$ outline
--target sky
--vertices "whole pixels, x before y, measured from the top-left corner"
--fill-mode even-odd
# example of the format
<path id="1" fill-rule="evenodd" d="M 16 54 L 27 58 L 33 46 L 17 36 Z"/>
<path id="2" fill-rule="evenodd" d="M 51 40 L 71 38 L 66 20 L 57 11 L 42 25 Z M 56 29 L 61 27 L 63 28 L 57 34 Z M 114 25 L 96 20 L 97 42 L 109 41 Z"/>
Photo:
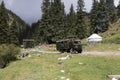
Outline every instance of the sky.
<path id="1" fill-rule="evenodd" d="M 41 13 L 42 15 L 41 10 L 42 0 L 3 0 L 5 3 L 6 8 L 12 11 L 16 14 L 27 23 L 31 25 L 32 23 L 37 22 L 41 17 Z M 62 0 L 63 3 L 64 1 L 66 13 L 70 12 L 69 11 L 70 5 L 73 4 L 75 8 L 76 11 L 77 1 L 78 0 Z M 85 4 L 85 9 L 88 13 L 90 11 L 92 3 L 92 0 L 84 0 Z M 117 5 L 119 0 L 113 0 L 115 1 L 115 5 Z M 0 0 L 1 3 L 2 0 Z"/>

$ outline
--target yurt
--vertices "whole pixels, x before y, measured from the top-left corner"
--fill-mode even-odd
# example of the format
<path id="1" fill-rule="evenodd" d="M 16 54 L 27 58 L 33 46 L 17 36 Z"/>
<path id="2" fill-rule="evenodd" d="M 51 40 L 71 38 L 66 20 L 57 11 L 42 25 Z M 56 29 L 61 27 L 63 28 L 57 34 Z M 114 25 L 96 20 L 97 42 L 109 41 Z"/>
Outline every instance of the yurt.
<path id="1" fill-rule="evenodd" d="M 102 37 L 97 34 L 92 34 L 91 36 L 87 38 L 87 41 L 90 42 L 101 42 L 102 41 Z"/>

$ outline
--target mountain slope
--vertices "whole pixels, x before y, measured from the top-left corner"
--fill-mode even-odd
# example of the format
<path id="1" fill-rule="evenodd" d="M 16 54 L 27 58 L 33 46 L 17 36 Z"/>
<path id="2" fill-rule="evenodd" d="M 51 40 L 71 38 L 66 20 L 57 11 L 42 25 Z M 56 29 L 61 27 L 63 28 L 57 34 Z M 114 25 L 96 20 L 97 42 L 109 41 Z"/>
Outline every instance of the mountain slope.
<path id="1" fill-rule="evenodd" d="M 120 43 L 120 18 L 118 21 L 110 25 L 109 29 L 107 29 L 109 30 L 105 32 L 101 34 L 100 34 L 104 39 L 103 38 L 104 42 L 116 43 Z"/>
<path id="2" fill-rule="evenodd" d="M 28 35 L 29 26 L 19 17 L 11 11 L 5 8 L 5 5 L 3 0 L 2 3 L 0 5 L 0 44 L 7 44 L 5 43 L 10 44 L 16 44 L 17 45 L 22 44 L 22 40 Z"/>
<path id="3" fill-rule="evenodd" d="M 11 11 L 6 9 L 7 12 L 9 16 L 9 20 L 8 23 L 10 27 L 13 21 L 16 21 L 16 24 L 19 30 L 19 36 L 18 34 L 20 44 L 22 44 L 22 39 L 26 38 L 27 34 L 27 30 L 29 27 L 22 19 Z"/>

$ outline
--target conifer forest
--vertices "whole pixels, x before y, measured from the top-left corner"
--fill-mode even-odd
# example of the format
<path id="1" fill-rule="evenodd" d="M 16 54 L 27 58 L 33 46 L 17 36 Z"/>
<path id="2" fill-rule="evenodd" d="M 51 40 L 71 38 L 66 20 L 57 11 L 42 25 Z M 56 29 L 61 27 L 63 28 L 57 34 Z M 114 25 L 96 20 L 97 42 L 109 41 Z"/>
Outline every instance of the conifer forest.
<path id="1" fill-rule="evenodd" d="M 43 0 L 41 7 L 42 13 L 42 15 L 38 22 L 32 24 L 31 26 L 25 23 L 22 19 L 11 11 L 5 8 L 5 5 L 3 1 L 0 5 L 0 44 L 14 44 L 18 45 L 22 44 L 22 40 L 25 39 L 34 39 L 36 45 L 40 43 L 44 43 L 51 44 L 56 42 L 57 40 L 64 39 L 71 37 L 80 38 L 78 39 L 83 39 L 89 36 L 90 34 L 95 33 L 102 33 L 108 30 L 110 24 L 116 22 L 120 17 L 120 2 L 117 7 L 114 4 L 114 0 L 93 0 L 92 7 L 90 12 L 86 12 L 85 9 L 85 5 L 84 0 L 78 0 L 77 3 L 77 10 L 74 9 L 74 5 L 72 3 L 68 13 L 66 13 L 65 8 L 65 6 L 63 2 L 60 1 L 62 0 Z"/>

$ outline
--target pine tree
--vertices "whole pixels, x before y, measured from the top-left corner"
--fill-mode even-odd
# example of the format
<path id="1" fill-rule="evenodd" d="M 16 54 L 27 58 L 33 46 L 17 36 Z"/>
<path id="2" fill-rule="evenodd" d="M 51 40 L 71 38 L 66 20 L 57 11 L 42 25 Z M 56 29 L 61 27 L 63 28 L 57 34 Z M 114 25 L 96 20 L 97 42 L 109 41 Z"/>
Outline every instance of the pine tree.
<path id="1" fill-rule="evenodd" d="M 54 30 L 53 29 L 53 33 L 52 36 L 53 34 L 52 41 L 56 42 L 55 41 L 57 40 L 62 39 L 64 38 L 66 34 L 65 33 L 65 25 L 66 27 L 65 21 L 65 17 L 66 17 L 64 9 L 64 4 L 60 2 L 62 1 L 60 0 L 53 0 L 55 1 L 51 2 L 50 15 L 51 23 L 50 23 L 52 26 Z"/>
<path id="2" fill-rule="evenodd" d="M 91 26 L 90 17 L 90 13 L 86 13 L 85 18 L 84 16 L 85 24 L 86 28 L 85 26 L 85 33 L 86 31 L 85 36 L 85 37 L 89 36 L 91 33 Z"/>
<path id="3" fill-rule="evenodd" d="M 82 0 L 78 0 L 77 12 L 77 16 L 76 29 L 76 33 L 77 37 L 81 39 L 84 38 L 85 38 L 86 34 L 84 33 L 86 33 L 86 29 L 85 18 L 84 5 L 84 1 Z"/>
<path id="4" fill-rule="evenodd" d="M 120 0 L 119 1 L 119 3 L 117 7 L 117 15 L 119 19 L 120 17 Z"/>
<path id="5" fill-rule="evenodd" d="M 41 42 L 46 42 L 49 43 L 50 40 L 48 40 L 50 36 L 51 37 L 50 33 L 51 34 L 50 31 L 52 31 L 50 30 L 50 1 L 49 0 L 43 0 L 42 11 L 43 14 L 42 15 L 41 23 L 40 22 L 39 29 L 41 29 L 39 30 L 40 31 L 39 34 L 41 38 Z M 49 31 L 50 30 L 50 31 Z M 42 34 L 41 33 L 42 33 Z M 40 39 L 40 38 L 39 39 Z"/>
<path id="6" fill-rule="evenodd" d="M 65 36 L 63 35 L 65 32 L 64 28 L 65 26 L 65 17 L 64 4 L 61 3 L 61 0 L 51 0 L 51 2 L 48 0 L 44 0 L 46 1 L 43 1 L 42 11 L 43 15 L 42 13 L 42 18 L 39 25 L 39 33 L 40 37 L 39 39 L 41 40 L 42 44 L 43 42 L 48 43 L 52 43 L 59 39 L 59 38 L 63 38 Z"/>
<path id="7" fill-rule="evenodd" d="M 105 0 L 100 0 L 99 4 L 98 2 L 97 4 L 96 0 L 94 0 L 93 6 L 91 12 L 91 20 L 92 28 L 93 32 L 98 33 L 99 32 L 103 32 L 107 30 L 109 25 L 109 16 L 106 4 Z"/>
<path id="8" fill-rule="evenodd" d="M 18 35 L 18 26 L 16 25 L 16 21 L 14 19 L 10 27 L 9 28 L 9 37 L 8 35 L 9 41 L 8 39 L 9 44 L 13 44 L 18 45 L 19 44 Z"/>
<path id="9" fill-rule="evenodd" d="M 76 29 L 75 31 L 76 21 L 76 14 L 74 10 L 73 4 L 71 4 L 70 11 L 68 15 L 67 16 L 67 21 L 66 19 L 67 23 L 67 36 L 70 37 L 76 37 L 75 33 Z"/>
<path id="10" fill-rule="evenodd" d="M 117 19 L 117 14 L 114 3 L 114 0 L 106 0 L 106 4 L 108 9 L 109 18 L 110 22 L 115 22 Z"/>
<path id="11" fill-rule="evenodd" d="M 42 19 L 48 19 L 49 17 L 50 4 L 50 1 L 48 0 L 43 0 L 43 3 L 41 9 L 42 7 Z"/>
<path id="12" fill-rule="evenodd" d="M 40 34 L 38 33 L 40 33 L 39 29 L 39 25 L 40 23 L 38 19 L 38 22 L 32 24 L 31 27 L 30 34 L 31 32 L 31 39 L 32 39 L 36 40 L 34 42 L 34 46 L 39 44 L 41 42 L 39 38 L 40 38 Z"/>
<path id="13" fill-rule="evenodd" d="M 106 5 L 109 7 L 115 7 L 114 4 L 114 0 L 106 0 Z"/>
<path id="14" fill-rule="evenodd" d="M 108 29 L 109 23 L 109 15 L 107 9 L 108 9 L 106 5 L 106 2 L 104 0 L 100 0 L 100 1 L 97 13 L 98 19 L 98 25 L 97 26 L 102 29 L 102 32 L 106 31 Z"/>
<path id="15" fill-rule="evenodd" d="M 90 14 L 91 27 L 91 33 L 94 33 L 95 29 L 95 28 L 97 25 L 98 24 L 96 20 L 98 19 L 96 12 L 97 12 L 98 8 L 98 1 L 97 0 L 93 0 L 92 7 Z"/>
<path id="16" fill-rule="evenodd" d="M 0 6 L 0 44 L 8 43 L 8 30 L 9 26 L 7 22 L 8 20 L 8 15 L 5 8 L 5 7 L 3 0 Z"/>

